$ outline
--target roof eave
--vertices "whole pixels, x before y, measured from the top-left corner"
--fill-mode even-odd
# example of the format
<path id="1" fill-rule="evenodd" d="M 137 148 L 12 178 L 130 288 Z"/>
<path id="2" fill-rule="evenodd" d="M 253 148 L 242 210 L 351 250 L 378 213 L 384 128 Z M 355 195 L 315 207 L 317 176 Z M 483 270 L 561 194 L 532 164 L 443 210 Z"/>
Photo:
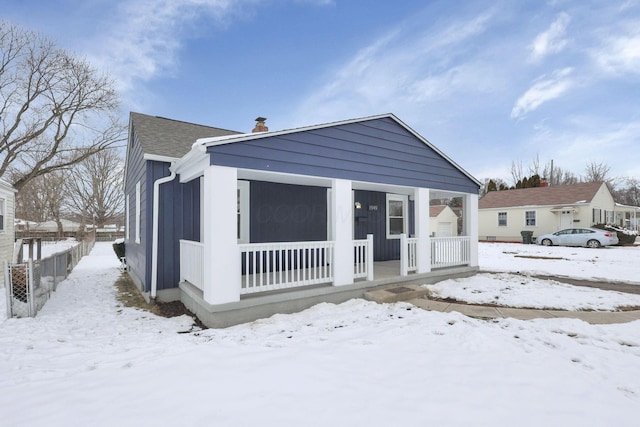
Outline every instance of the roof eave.
<path id="1" fill-rule="evenodd" d="M 175 159 L 170 168 L 171 171 L 179 175 L 179 179 L 181 183 L 188 182 L 203 175 L 206 167 L 210 165 L 209 157 L 204 146 L 200 145 L 194 144 L 191 150 L 180 159 Z"/>

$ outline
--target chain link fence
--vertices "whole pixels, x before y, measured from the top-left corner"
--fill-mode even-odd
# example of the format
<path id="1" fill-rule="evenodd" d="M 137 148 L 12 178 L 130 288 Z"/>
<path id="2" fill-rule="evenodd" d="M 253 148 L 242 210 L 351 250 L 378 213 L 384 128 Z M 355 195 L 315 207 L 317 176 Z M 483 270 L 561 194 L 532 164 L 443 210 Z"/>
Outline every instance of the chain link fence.
<path id="1" fill-rule="evenodd" d="M 5 263 L 5 282 L 7 313 L 7 318 L 18 317 L 34 317 L 50 298 L 51 292 L 55 291 L 59 283 L 67 277 L 83 256 L 87 255 L 93 247 L 94 240 L 81 242 L 67 250 L 56 253 L 48 257 L 38 261 L 29 260 L 24 263 Z"/>

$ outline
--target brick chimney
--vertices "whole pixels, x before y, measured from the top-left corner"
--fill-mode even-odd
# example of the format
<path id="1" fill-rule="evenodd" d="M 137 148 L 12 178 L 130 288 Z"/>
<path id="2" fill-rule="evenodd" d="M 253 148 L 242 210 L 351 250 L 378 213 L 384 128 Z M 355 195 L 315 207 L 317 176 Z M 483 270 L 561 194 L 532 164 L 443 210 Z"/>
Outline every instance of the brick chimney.
<path id="1" fill-rule="evenodd" d="M 548 183 L 546 179 L 544 178 L 543 177 L 540 181 L 540 185 L 538 186 L 543 187 L 547 187 L 548 185 Z"/>
<path id="2" fill-rule="evenodd" d="M 257 122 L 253 130 L 252 129 L 252 133 L 265 132 L 269 130 L 267 126 L 265 124 L 266 118 L 262 117 L 259 117 L 254 120 Z"/>

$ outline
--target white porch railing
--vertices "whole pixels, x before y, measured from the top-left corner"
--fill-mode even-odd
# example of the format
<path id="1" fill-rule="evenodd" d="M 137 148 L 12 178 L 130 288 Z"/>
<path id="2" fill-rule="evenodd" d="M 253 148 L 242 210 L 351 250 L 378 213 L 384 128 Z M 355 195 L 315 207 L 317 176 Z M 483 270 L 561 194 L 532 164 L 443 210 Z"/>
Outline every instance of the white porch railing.
<path id="1" fill-rule="evenodd" d="M 469 236 L 459 236 L 457 237 L 449 237 L 431 238 L 431 267 L 434 268 L 449 267 L 469 264 L 470 260 L 470 251 L 471 249 Z"/>
<path id="2" fill-rule="evenodd" d="M 204 271 L 204 244 L 197 242 L 184 240 L 180 240 L 180 280 L 189 282 L 201 290 L 203 290 L 204 281 L 203 277 Z"/>
<path id="3" fill-rule="evenodd" d="M 365 278 L 369 281 L 373 280 L 374 278 L 373 238 L 373 234 L 368 234 L 366 239 L 353 241 L 354 247 L 354 279 Z"/>
<path id="4" fill-rule="evenodd" d="M 329 241 L 295 242 L 239 244 L 242 261 L 243 274 L 240 294 L 244 294 L 331 282 L 333 281 L 333 262 L 334 242 Z"/>
<path id="5" fill-rule="evenodd" d="M 401 244 L 400 252 L 401 276 L 407 276 L 409 272 L 413 272 L 417 271 L 417 246 L 418 238 L 408 238 L 406 234 L 402 234 L 400 240 L 400 246 Z"/>

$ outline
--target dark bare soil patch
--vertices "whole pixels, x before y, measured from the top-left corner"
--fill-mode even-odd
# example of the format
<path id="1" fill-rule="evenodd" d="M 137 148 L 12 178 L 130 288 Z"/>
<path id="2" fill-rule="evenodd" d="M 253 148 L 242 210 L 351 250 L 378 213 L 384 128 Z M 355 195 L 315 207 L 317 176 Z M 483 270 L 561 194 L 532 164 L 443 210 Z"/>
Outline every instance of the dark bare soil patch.
<path id="1" fill-rule="evenodd" d="M 193 318 L 195 325 L 202 329 L 208 328 L 201 323 L 199 319 L 185 307 L 183 303 L 179 301 L 167 302 L 159 302 L 147 303 L 139 290 L 125 272 L 118 279 L 115 284 L 118 291 L 117 298 L 120 303 L 126 307 L 132 307 L 147 311 L 160 316 L 169 318 L 183 315 L 187 315 Z"/>
<path id="2" fill-rule="evenodd" d="M 536 259 L 551 260 L 567 260 L 567 259 L 560 257 L 550 257 L 542 256 L 524 255 L 516 255 L 513 257 L 520 258 Z"/>

